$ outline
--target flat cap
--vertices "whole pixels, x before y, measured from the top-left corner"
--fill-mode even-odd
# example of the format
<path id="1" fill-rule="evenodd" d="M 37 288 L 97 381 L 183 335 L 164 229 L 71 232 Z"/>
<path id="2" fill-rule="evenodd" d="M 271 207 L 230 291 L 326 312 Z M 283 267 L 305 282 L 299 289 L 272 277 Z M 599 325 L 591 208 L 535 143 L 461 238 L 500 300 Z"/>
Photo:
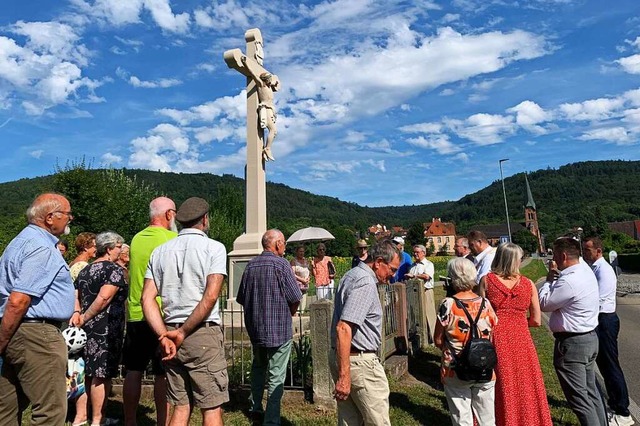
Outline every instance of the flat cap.
<path id="1" fill-rule="evenodd" d="M 179 208 L 176 215 L 176 219 L 181 223 L 186 223 L 191 222 L 202 217 L 209 212 L 209 205 L 207 201 L 201 198 L 197 197 L 191 197 L 182 203 Z"/>

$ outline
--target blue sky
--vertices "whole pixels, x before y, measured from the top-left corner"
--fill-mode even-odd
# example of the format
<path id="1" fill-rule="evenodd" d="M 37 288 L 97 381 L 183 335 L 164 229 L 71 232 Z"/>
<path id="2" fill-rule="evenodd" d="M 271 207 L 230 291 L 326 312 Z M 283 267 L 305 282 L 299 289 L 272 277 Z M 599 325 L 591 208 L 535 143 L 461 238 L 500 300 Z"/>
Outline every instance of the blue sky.
<path id="1" fill-rule="evenodd" d="M 418 204 L 457 199 L 482 188 L 500 177 L 498 159 L 509 158 L 503 165 L 505 176 L 584 160 L 640 159 L 640 2 L 633 0 L 600 1 L 546 0 L 361 1 L 347 0 L 315 2 L 215 0 L 204 1 L 134 0 L 4 0 L 0 5 L 0 181 L 51 174 L 57 164 L 85 157 L 98 166 L 126 167 L 189 173 L 204 172 L 242 176 L 245 159 L 245 103 L 244 78 L 224 64 L 223 51 L 238 47 L 244 49 L 244 30 L 260 27 L 264 40 L 265 67 L 279 76 L 282 88 L 276 95 L 279 134 L 272 148 L 277 161 L 267 163 L 268 180 L 368 206 Z"/>

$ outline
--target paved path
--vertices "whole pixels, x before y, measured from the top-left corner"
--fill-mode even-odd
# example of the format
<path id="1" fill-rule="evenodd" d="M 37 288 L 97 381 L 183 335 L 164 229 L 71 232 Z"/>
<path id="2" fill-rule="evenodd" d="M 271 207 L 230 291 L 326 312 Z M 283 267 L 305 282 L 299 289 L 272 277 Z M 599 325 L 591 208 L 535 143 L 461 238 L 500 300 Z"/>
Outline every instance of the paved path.
<path id="1" fill-rule="evenodd" d="M 618 340 L 619 348 L 619 358 L 626 380 L 629 392 L 630 399 L 636 402 L 640 402 L 640 370 L 638 367 L 640 364 L 640 297 L 618 297 L 617 313 L 621 321 L 621 329 Z M 632 402 L 630 409 L 634 418 L 640 421 L 640 410 L 636 404 Z"/>

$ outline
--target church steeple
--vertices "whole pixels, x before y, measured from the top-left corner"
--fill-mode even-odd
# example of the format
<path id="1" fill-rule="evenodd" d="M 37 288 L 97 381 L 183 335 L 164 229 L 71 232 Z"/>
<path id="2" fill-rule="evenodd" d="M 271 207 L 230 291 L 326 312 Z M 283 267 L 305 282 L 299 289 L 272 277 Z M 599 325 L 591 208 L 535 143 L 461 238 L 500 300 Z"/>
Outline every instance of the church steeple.
<path id="1" fill-rule="evenodd" d="M 534 201 L 533 199 L 526 172 L 525 174 L 525 178 L 527 194 L 527 201 L 525 205 L 525 207 L 531 208 L 536 211 L 536 206 Z"/>
<path id="2" fill-rule="evenodd" d="M 536 206 L 532 194 L 526 172 L 525 174 L 525 178 L 527 197 L 526 203 L 524 207 L 525 219 L 525 226 L 538 240 L 538 251 L 543 253 L 544 247 L 541 233 L 538 226 Z"/>

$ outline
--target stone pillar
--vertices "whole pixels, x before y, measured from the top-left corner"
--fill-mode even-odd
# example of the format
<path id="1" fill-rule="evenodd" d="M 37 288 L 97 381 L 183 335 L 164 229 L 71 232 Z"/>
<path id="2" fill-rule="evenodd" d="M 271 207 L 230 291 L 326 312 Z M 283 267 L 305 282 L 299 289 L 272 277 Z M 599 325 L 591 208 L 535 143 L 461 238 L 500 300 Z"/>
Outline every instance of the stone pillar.
<path id="1" fill-rule="evenodd" d="M 312 349 L 313 371 L 313 396 L 314 404 L 323 409 L 328 409 L 332 410 L 336 408 L 336 402 L 333 396 L 335 385 L 331 375 L 329 363 L 329 356 L 332 346 L 330 329 L 332 321 L 333 311 L 333 303 L 327 299 L 322 299 L 310 305 L 310 322 Z"/>
<path id="2" fill-rule="evenodd" d="M 241 235 L 234 241 L 233 251 L 228 254 L 229 265 L 228 296 L 226 309 L 232 311 L 238 309 L 235 301 L 242 274 L 249 260 L 262 252 L 261 239 L 266 230 L 266 178 L 262 150 L 263 146 L 262 133 L 258 121 L 258 97 L 254 80 L 247 76 L 247 105 L 247 164 L 245 170 L 245 233 Z M 250 29 L 245 33 L 246 49 L 248 61 L 262 61 L 263 54 L 260 50 L 263 42 L 261 34 L 259 29 Z M 225 52 L 225 61 L 233 57 L 232 50 L 229 55 Z"/>

